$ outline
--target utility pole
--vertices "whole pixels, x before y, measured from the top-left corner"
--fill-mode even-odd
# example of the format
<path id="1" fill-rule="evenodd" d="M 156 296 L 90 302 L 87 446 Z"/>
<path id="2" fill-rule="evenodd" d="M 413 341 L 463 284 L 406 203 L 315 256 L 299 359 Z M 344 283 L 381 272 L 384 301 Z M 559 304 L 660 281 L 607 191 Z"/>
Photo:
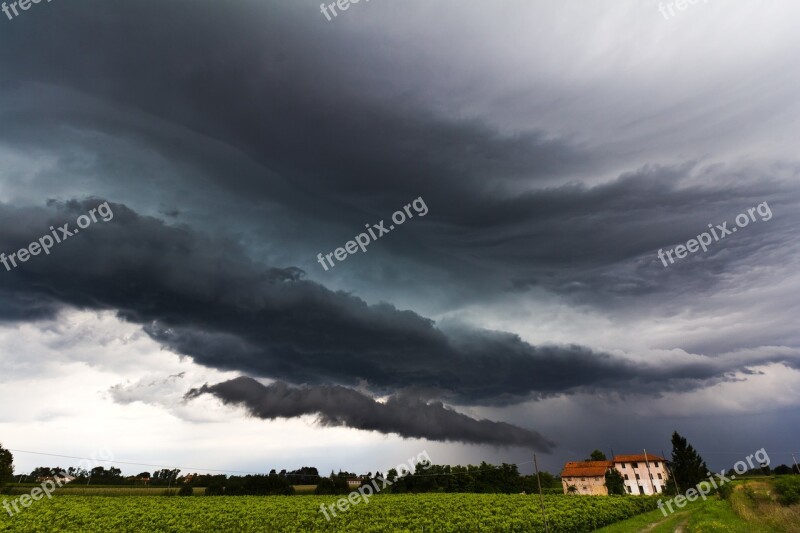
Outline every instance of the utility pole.
<path id="1" fill-rule="evenodd" d="M 664 463 L 668 471 L 670 477 L 673 481 L 675 488 L 676 494 L 680 494 L 679 488 L 678 487 L 677 482 L 668 461 L 666 460 L 666 456 L 662 449 L 662 456 L 665 460 Z"/>
<path id="2" fill-rule="evenodd" d="M 545 507 L 543 498 L 541 485 L 536 454 L 534 454 L 534 462 L 537 480 L 539 495 L 540 502 L 544 524 L 546 533 L 549 533 L 549 529 L 547 521 Z"/>
<path id="3" fill-rule="evenodd" d="M 648 458 L 647 454 L 646 449 L 643 449 L 644 453 L 645 461 L 649 479 L 650 481 L 652 492 L 654 494 L 656 494 L 653 477 L 651 472 Z"/>
<path id="4" fill-rule="evenodd" d="M 796 459 L 794 453 L 792 453 L 792 457 L 794 462 L 797 473 L 800 473 L 800 467 L 798 467 L 798 464 Z"/>
<path id="5" fill-rule="evenodd" d="M 173 476 L 170 476 L 169 479 L 167 495 L 171 495 L 171 482 L 173 478 Z M 174 473 L 174 468 L 173 471 Z"/>

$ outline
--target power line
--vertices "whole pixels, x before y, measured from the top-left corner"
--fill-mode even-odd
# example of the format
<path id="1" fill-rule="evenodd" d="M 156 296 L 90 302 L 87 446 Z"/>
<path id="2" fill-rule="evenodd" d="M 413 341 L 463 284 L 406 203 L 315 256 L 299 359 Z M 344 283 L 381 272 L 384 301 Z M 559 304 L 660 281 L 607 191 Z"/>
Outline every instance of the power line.
<path id="1" fill-rule="evenodd" d="M 169 469 L 178 469 L 187 471 L 196 470 L 226 473 L 253 474 L 262 474 L 259 472 L 215 469 L 209 468 L 186 467 L 175 465 L 163 465 L 144 463 L 140 463 L 128 461 L 106 460 L 100 459 L 57 454 L 46 453 L 14 449 L 9 449 L 11 452 L 65 458 L 92 461 L 99 463 L 121 464 L 137 466 L 144 466 Z"/>

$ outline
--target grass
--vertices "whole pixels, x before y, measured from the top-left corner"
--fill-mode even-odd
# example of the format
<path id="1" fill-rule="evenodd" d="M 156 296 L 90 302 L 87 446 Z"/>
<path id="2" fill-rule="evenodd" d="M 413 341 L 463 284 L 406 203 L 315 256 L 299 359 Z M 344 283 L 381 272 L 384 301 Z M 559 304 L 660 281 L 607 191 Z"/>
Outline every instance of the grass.
<path id="1" fill-rule="evenodd" d="M 725 500 L 715 498 L 710 499 L 690 514 L 686 529 L 688 532 L 697 533 L 719 532 L 721 531 L 735 533 L 768 533 L 776 531 L 759 523 L 746 521 L 735 512 L 729 502 Z"/>
<path id="2" fill-rule="evenodd" d="M 745 520 L 752 524 L 763 524 L 771 531 L 786 533 L 800 533 L 800 505 L 783 506 L 778 501 L 778 496 L 774 487 L 774 482 L 768 481 L 754 481 L 736 485 L 730 499 L 730 504 L 734 512 Z"/>
<path id="3" fill-rule="evenodd" d="M 297 495 L 313 495 L 317 485 L 294 485 L 295 493 Z"/>
<path id="4" fill-rule="evenodd" d="M 664 517 L 663 511 L 657 510 L 642 514 L 630 519 L 613 524 L 597 530 L 598 533 L 626 533 L 637 532 L 645 530 L 655 533 L 674 532 L 678 525 L 685 521 L 690 513 L 697 507 L 703 503 L 702 501 L 689 502 L 683 509 L 671 515 Z"/>
<path id="5" fill-rule="evenodd" d="M 783 506 L 778 502 L 773 480 L 765 478 L 760 479 L 737 481 L 732 484 L 732 493 L 728 500 L 713 496 L 704 501 L 700 500 L 691 503 L 665 518 L 661 511 L 654 511 L 599 529 L 597 533 L 628 533 L 635 532 L 658 533 L 671 533 L 678 531 L 693 533 L 727 532 L 732 533 L 800 533 L 800 505 Z"/>

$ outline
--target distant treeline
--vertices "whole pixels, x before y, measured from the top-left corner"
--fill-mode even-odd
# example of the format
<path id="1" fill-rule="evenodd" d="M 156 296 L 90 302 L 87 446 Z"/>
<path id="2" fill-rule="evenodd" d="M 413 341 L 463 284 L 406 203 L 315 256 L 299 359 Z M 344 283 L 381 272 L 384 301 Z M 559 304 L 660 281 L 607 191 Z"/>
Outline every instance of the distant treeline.
<path id="1" fill-rule="evenodd" d="M 294 495 L 294 485 L 317 486 L 313 493 L 323 495 L 335 495 L 346 494 L 376 480 L 376 485 L 383 486 L 379 479 L 384 477 L 388 482 L 381 492 L 388 493 L 460 492 L 465 493 L 533 493 L 537 491 L 536 476 L 521 475 L 516 465 L 511 464 L 493 465 L 483 462 L 479 465 L 456 466 L 442 465 L 417 465 L 414 473 L 399 477 L 396 470 L 392 469 L 384 474 L 377 472 L 361 476 L 348 472 L 331 473 L 328 477 L 321 477 L 316 467 L 306 467 L 292 471 L 272 471 L 268 474 L 239 476 L 197 474 L 181 475 L 179 469 L 162 469 L 151 473 L 143 472 L 135 476 L 122 476 L 121 469 L 98 467 L 88 471 L 73 468 L 65 469 L 57 467 L 39 467 L 26 476 L 18 476 L 14 481 L 32 483 L 65 472 L 76 479 L 67 486 L 92 485 L 167 487 L 206 487 L 205 495 Z M 540 474 L 543 492 L 561 492 L 560 478 L 546 472 Z"/>
<path id="2" fill-rule="evenodd" d="M 430 492 L 451 493 L 533 493 L 538 490 L 535 476 L 521 475 L 516 465 L 512 464 L 493 465 L 483 462 L 479 465 L 456 466 L 444 465 L 417 465 L 414 473 L 399 477 L 397 471 L 393 469 L 389 470 L 385 476 L 379 472 L 369 474 L 363 479 L 361 484 L 368 484 L 374 481 L 377 486 L 383 486 L 379 479 L 384 478 L 390 483 L 382 489 L 382 493 L 426 493 Z M 345 494 L 359 488 L 347 485 L 347 476 L 333 474 L 328 478 L 321 479 L 315 494 Z M 546 472 L 541 472 L 540 477 L 543 491 L 552 493 L 556 491 L 561 492 L 561 479 Z"/>
<path id="3" fill-rule="evenodd" d="M 58 477 L 66 475 L 73 479 L 72 483 L 76 484 L 81 483 L 88 484 L 130 486 L 136 485 L 153 486 L 164 486 L 175 485 L 183 479 L 179 475 L 180 469 L 166 469 L 158 470 L 152 473 L 143 472 L 135 476 L 123 476 L 121 469 L 113 467 L 107 468 L 101 466 L 88 470 L 71 467 L 65 469 L 60 467 L 38 467 L 29 474 L 25 475 L 17 475 L 10 479 L 18 483 L 36 483 L 42 479 Z"/>

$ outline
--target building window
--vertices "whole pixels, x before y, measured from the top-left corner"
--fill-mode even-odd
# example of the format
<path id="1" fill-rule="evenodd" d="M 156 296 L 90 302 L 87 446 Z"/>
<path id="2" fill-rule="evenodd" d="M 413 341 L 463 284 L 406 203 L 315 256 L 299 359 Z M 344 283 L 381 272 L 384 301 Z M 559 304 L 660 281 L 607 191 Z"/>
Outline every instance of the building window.
<path id="1" fill-rule="evenodd" d="M 645 491 L 643 486 L 639 485 L 639 490 L 641 495 L 644 495 L 645 493 Z"/>
<path id="2" fill-rule="evenodd" d="M 586 478 L 581 478 L 581 481 L 584 482 L 586 481 Z"/>
<path id="3" fill-rule="evenodd" d="M 633 464 L 632 462 L 632 467 L 635 468 L 639 467 L 638 466 L 638 463 L 634 462 Z"/>
<path id="4" fill-rule="evenodd" d="M 632 490 L 630 486 L 626 486 L 627 489 L 629 493 L 632 493 Z"/>
<path id="5" fill-rule="evenodd" d="M 656 474 L 658 475 L 658 479 L 661 480 L 662 478 L 662 474 L 660 473 Z"/>
<path id="6" fill-rule="evenodd" d="M 635 474 L 636 479 L 639 480 L 640 480 L 640 474 L 636 473 L 638 474 Z"/>
<path id="7" fill-rule="evenodd" d="M 658 468 L 659 464 L 658 466 L 658 462 L 654 462 L 653 465 L 654 463 L 654 467 Z"/>
<path id="8" fill-rule="evenodd" d="M 624 474 L 624 479 L 626 480 L 630 479 L 629 478 L 628 474 Z"/>

